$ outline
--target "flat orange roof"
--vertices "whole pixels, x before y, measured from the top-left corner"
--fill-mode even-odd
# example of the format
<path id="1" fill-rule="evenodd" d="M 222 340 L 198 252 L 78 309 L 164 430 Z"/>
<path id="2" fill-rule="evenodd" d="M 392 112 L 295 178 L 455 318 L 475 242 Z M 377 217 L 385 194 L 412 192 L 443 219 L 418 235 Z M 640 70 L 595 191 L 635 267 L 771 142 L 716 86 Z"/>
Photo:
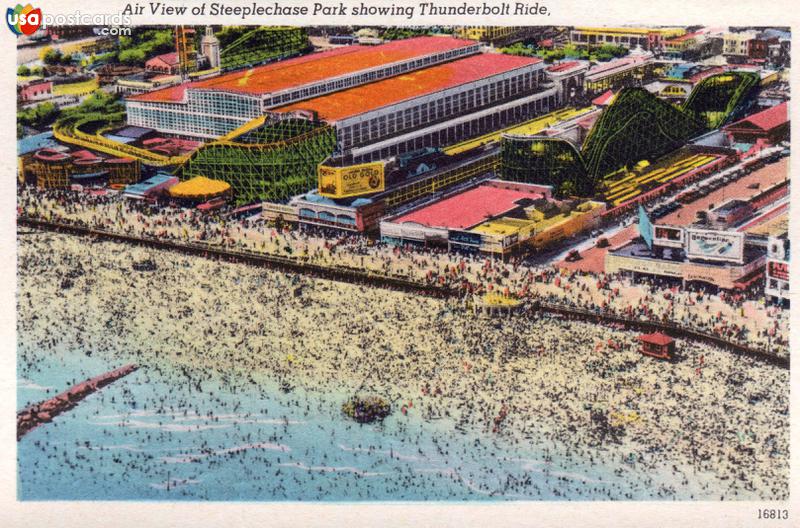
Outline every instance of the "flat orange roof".
<path id="1" fill-rule="evenodd" d="M 275 109 L 278 112 L 289 112 L 299 110 L 315 111 L 319 118 L 332 122 L 350 117 L 382 107 L 470 82 L 530 65 L 540 63 L 541 59 L 500 54 L 480 54 L 419 70 L 326 95 L 295 103 Z"/>
<path id="2" fill-rule="evenodd" d="M 375 46 L 353 45 L 310 54 L 249 69 L 233 72 L 216 77 L 184 84 L 129 97 L 128 99 L 136 101 L 151 101 L 174 102 L 182 101 L 187 88 L 227 91 L 257 95 L 276 92 L 383 65 L 403 61 L 413 58 L 475 45 L 475 41 L 446 37 L 423 36 L 394 41 Z"/>

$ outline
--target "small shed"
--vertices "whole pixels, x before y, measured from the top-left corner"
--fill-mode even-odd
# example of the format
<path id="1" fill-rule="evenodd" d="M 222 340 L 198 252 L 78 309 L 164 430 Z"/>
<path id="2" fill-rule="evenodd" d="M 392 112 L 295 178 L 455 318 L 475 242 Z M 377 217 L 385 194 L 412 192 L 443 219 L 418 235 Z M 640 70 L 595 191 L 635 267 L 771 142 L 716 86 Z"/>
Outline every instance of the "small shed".
<path id="1" fill-rule="evenodd" d="M 641 353 L 653 357 L 660 359 L 672 359 L 675 354 L 675 340 L 661 332 L 655 332 L 650 334 L 644 334 L 639 337 L 641 344 Z"/>

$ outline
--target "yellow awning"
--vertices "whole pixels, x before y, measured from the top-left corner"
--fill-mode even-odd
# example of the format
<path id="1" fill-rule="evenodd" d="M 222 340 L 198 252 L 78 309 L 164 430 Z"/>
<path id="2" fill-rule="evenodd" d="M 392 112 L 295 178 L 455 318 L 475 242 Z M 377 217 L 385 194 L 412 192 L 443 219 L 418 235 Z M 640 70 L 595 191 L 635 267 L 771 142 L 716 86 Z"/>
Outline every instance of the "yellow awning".
<path id="1" fill-rule="evenodd" d="M 227 182 L 216 180 L 201 176 L 197 176 L 189 180 L 177 184 L 169 189 L 169 194 L 173 197 L 187 199 L 208 199 L 225 194 L 230 191 L 231 187 Z"/>

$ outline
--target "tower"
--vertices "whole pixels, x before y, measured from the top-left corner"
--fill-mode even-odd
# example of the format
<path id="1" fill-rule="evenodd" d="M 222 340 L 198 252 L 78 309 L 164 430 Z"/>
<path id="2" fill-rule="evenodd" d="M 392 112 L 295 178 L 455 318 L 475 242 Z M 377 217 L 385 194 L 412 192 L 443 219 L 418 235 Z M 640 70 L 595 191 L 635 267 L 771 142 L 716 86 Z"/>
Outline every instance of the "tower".
<path id="1" fill-rule="evenodd" d="M 211 26 L 206 26 L 205 33 L 201 40 L 201 54 L 207 58 L 209 68 L 218 68 L 220 65 L 220 46 L 219 41 L 215 35 Z"/>
<path id="2" fill-rule="evenodd" d="M 193 28 L 184 26 L 176 26 L 175 30 L 176 50 L 179 62 L 179 70 L 181 77 L 185 79 L 190 71 L 195 70 L 197 55 L 195 48 L 195 31 Z"/>

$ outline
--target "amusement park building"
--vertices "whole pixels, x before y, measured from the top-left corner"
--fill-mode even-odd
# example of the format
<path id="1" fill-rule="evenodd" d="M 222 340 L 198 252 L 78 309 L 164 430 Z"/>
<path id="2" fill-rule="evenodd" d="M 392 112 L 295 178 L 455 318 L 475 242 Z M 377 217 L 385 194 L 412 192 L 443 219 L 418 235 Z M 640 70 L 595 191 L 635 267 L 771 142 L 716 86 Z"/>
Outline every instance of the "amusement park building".
<path id="1" fill-rule="evenodd" d="M 617 28 L 609 27 L 575 27 L 570 33 L 570 42 L 579 46 L 590 46 L 615 45 L 632 49 L 638 46 L 645 50 L 661 49 L 665 41 L 685 34 L 687 30 L 680 28 L 646 28 L 624 27 Z"/>
<path id="2" fill-rule="evenodd" d="M 387 158 L 414 149 L 445 146 L 499 127 L 522 120 L 526 115 L 547 112 L 558 103 L 557 88 L 545 85 L 545 64 L 537 59 L 496 54 L 480 54 L 379 81 L 369 85 L 360 86 L 275 109 L 279 114 L 305 113 L 328 123 L 336 129 L 337 153 L 357 161 L 370 161 Z"/>
<path id="3" fill-rule="evenodd" d="M 128 124 L 156 129 L 160 132 L 193 137 L 217 138 L 262 115 L 269 109 L 371 82 L 478 53 L 480 45 L 473 41 L 442 37 L 418 37 L 375 46 L 348 46 L 278 62 L 130 97 L 126 101 Z"/>

